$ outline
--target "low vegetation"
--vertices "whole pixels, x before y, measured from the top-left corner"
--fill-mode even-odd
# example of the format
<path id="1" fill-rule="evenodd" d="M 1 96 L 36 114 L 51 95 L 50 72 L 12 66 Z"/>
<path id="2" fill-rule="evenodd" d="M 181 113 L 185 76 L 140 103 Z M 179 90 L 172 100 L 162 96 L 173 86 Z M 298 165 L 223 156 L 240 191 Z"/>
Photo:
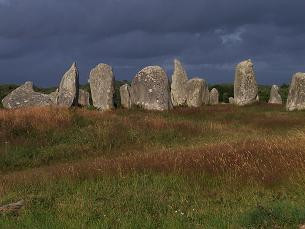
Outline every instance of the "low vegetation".
<path id="1" fill-rule="evenodd" d="M 244 107 L 228 105 L 206 106 L 199 109 L 194 109 L 181 107 L 168 112 L 150 112 L 139 109 L 125 110 L 121 109 L 104 113 L 89 109 L 33 108 L 14 110 L 0 110 L 0 206 L 24 199 L 24 206 L 18 214 L 0 214 L 0 228 L 173 228 L 296 228 L 305 222 L 305 143 L 305 125 L 304 112 L 286 112 L 283 106 L 263 104 Z"/>

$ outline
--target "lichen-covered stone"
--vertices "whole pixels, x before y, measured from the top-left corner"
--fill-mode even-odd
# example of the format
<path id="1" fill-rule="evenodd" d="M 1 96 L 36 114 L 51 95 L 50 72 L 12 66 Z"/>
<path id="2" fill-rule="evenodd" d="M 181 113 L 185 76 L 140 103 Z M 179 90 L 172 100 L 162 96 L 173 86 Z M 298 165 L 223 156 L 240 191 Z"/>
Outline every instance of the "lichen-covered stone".
<path id="1" fill-rule="evenodd" d="M 270 96 L 268 103 L 273 104 L 282 104 L 282 99 L 280 94 L 279 93 L 279 87 L 276 85 L 274 85 L 271 87 Z"/>
<path id="2" fill-rule="evenodd" d="M 217 89 L 215 88 L 213 88 L 210 93 L 210 103 L 211 105 L 215 105 L 219 104 L 219 93 Z"/>
<path id="3" fill-rule="evenodd" d="M 171 97 L 173 105 L 174 106 L 178 106 L 185 105 L 186 103 L 187 97 L 186 88 L 186 84 L 188 80 L 188 77 L 184 68 L 179 60 L 175 59 L 174 62 L 174 72 L 172 76 L 171 91 Z"/>
<path id="4" fill-rule="evenodd" d="M 258 100 L 256 100 L 258 92 L 258 88 L 256 80 L 255 74 L 251 60 L 247 60 L 238 64 L 236 68 L 234 87 L 234 96 L 235 104 L 242 106 L 245 105 L 254 103 Z"/>
<path id="5" fill-rule="evenodd" d="M 305 110 L 305 73 L 297 73 L 292 77 L 292 81 L 290 85 L 289 92 L 286 105 L 286 109 L 289 111 L 298 110 Z"/>
<path id="6" fill-rule="evenodd" d="M 73 63 L 70 69 L 66 72 L 62 78 L 58 91 L 57 104 L 60 106 L 66 107 L 77 106 L 78 104 L 79 84 L 79 75 L 78 70 L 76 66 L 76 63 Z"/>
<path id="7" fill-rule="evenodd" d="M 171 109 L 172 105 L 170 96 L 169 83 L 167 76 L 165 72 L 161 67 L 157 66 L 148 66 L 143 69 L 136 75 L 132 81 L 130 93 L 131 97 L 132 104 L 133 104 L 148 110 L 159 110 L 161 111 Z"/>
<path id="8" fill-rule="evenodd" d="M 88 107 L 90 104 L 90 96 L 89 92 L 85 91 L 86 90 L 79 89 L 79 93 L 78 104 L 81 106 Z"/>
<path id="9" fill-rule="evenodd" d="M 91 70 L 89 78 L 90 87 L 91 89 L 91 93 L 93 104 L 93 106 L 102 111 L 109 110 L 114 108 L 114 103 L 113 99 L 115 90 L 114 86 L 115 80 L 115 78 L 112 67 L 106 64 L 100 64 L 95 67 L 95 68 Z"/>
<path id="10" fill-rule="evenodd" d="M 5 97 L 2 101 L 3 106 L 4 108 L 11 109 L 25 107 L 45 106 L 54 105 L 54 104 L 49 95 L 41 93 L 35 92 L 33 89 L 33 83 L 31 82 L 26 82 L 25 84 L 17 88 Z"/>
<path id="11" fill-rule="evenodd" d="M 190 79 L 187 83 L 187 103 L 188 107 L 200 107 L 203 103 L 203 99 L 202 101 L 204 89 L 204 80 L 199 78 L 192 78 L 194 79 Z"/>
<path id="12" fill-rule="evenodd" d="M 127 84 L 121 85 L 120 90 L 121 105 L 123 108 L 127 108 L 127 109 L 131 108 L 131 104 L 130 91 L 130 86 Z"/>

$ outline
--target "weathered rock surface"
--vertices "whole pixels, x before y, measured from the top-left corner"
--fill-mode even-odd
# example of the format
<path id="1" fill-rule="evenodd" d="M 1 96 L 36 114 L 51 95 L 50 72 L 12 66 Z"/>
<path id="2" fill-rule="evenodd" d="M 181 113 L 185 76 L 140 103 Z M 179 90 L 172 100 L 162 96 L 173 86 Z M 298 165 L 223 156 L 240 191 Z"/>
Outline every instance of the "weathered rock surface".
<path id="1" fill-rule="evenodd" d="M 286 109 L 289 111 L 298 110 L 305 110 L 305 73 L 297 73 L 292 77 L 292 81 L 290 85 L 289 92 L 286 105 Z"/>
<path id="2" fill-rule="evenodd" d="M 204 105 L 208 105 L 210 101 L 210 94 L 207 81 L 203 79 L 203 87 L 202 100 Z"/>
<path id="3" fill-rule="evenodd" d="M 148 66 L 143 69 L 136 75 L 132 81 L 130 93 L 131 97 L 132 104 L 134 104 L 148 110 L 159 110 L 161 111 L 171 109 L 172 107 L 169 88 L 169 82 L 167 76 L 165 72 L 161 67 L 157 66 Z"/>
<path id="4" fill-rule="evenodd" d="M 127 84 L 125 84 L 120 87 L 120 92 L 121 104 L 123 108 L 127 108 L 127 109 L 131 108 L 131 104 L 130 91 L 130 86 Z"/>
<path id="5" fill-rule="evenodd" d="M 49 95 L 44 94 L 40 93 L 34 91 L 32 82 L 26 82 L 25 84 L 19 87 L 6 96 L 2 101 L 4 108 L 11 109 L 25 107 L 41 106 L 45 106 L 54 105 L 54 104 Z"/>
<path id="6" fill-rule="evenodd" d="M 233 97 L 229 97 L 229 102 L 230 104 L 234 104 L 235 102 Z"/>
<path id="7" fill-rule="evenodd" d="M 273 104 L 282 104 L 282 99 L 280 94 L 279 93 L 279 87 L 276 85 L 274 85 L 271 87 L 270 96 L 268 103 Z"/>
<path id="8" fill-rule="evenodd" d="M 204 84 L 205 81 L 203 79 L 197 78 L 192 78 L 194 79 L 190 79 L 187 83 L 187 105 L 190 107 L 199 107 L 203 104 L 203 100 Z"/>
<path id="9" fill-rule="evenodd" d="M 219 104 L 219 93 L 217 89 L 215 88 L 213 88 L 210 93 L 210 103 L 211 105 L 215 105 Z"/>
<path id="10" fill-rule="evenodd" d="M 80 106 L 84 106 L 85 107 L 90 105 L 90 96 L 89 92 L 85 91 L 86 90 L 79 89 L 79 92 L 78 103 Z"/>
<path id="11" fill-rule="evenodd" d="M 175 59 L 174 62 L 174 72 L 172 76 L 171 91 L 171 97 L 173 105 L 174 106 L 178 106 L 185 105 L 186 103 L 187 98 L 186 85 L 188 78 L 186 72 L 184 68 L 179 60 Z"/>
<path id="12" fill-rule="evenodd" d="M 58 97 L 59 91 L 60 90 L 56 89 L 57 90 L 49 94 L 50 98 L 54 104 L 57 104 Z"/>
<path id="13" fill-rule="evenodd" d="M 91 90 L 91 94 L 93 102 L 93 106 L 100 110 L 109 110 L 114 108 L 114 103 L 113 99 L 115 90 L 114 86 L 115 78 L 112 67 L 106 64 L 100 64 L 90 71 L 89 81 Z"/>
<path id="14" fill-rule="evenodd" d="M 60 106 L 66 107 L 70 107 L 74 105 L 77 106 L 78 102 L 79 84 L 79 75 L 78 70 L 75 63 L 73 63 L 69 70 L 66 72 L 62 78 L 58 91 L 57 104 Z"/>
<path id="15" fill-rule="evenodd" d="M 234 94 L 235 104 L 242 106 L 245 105 L 255 103 L 258 91 L 258 88 L 256 80 L 255 74 L 251 60 L 247 60 L 238 64 L 236 68 L 234 87 Z"/>

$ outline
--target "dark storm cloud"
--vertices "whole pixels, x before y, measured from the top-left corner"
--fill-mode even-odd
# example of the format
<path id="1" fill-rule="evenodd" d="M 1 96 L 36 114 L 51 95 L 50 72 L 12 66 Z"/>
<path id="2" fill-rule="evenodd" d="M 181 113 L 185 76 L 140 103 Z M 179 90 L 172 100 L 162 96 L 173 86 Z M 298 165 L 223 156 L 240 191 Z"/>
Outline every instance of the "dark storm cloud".
<path id="1" fill-rule="evenodd" d="M 104 0 L 0 0 L 0 83 L 20 83 L 27 80 L 33 80 L 36 84 L 44 86 L 57 84 L 61 76 L 73 61 L 77 61 L 80 69 L 82 82 L 86 81 L 90 68 L 103 61 L 114 66 L 117 79 L 131 79 L 134 74 L 144 66 L 156 64 L 161 65 L 171 74 L 173 58 L 178 57 L 183 61 L 190 76 L 197 76 L 206 78 L 210 83 L 233 81 L 234 67 L 241 60 L 251 58 L 255 63 L 258 81 L 262 83 L 278 83 L 289 82 L 292 74 L 297 71 L 305 71 L 305 48 L 304 44 L 305 36 L 305 16 L 303 12 L 305 8 L 305 2 L 300 0 L 271 0 L 265 1 L 241 0 Z"/>

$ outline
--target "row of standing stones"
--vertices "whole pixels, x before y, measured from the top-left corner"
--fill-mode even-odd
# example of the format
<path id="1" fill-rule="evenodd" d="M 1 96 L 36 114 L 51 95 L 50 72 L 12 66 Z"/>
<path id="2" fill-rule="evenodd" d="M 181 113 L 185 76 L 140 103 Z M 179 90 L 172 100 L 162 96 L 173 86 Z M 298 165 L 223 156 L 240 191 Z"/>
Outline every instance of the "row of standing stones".
<path id="1" fill-rule="evenodd" d="M 185 70 L 180 61 L 176 59 L 174 62 L 174 71 L 171 86 L 165 72 L 160 66 L 151 66 L 143 68 L 133 79 L 131 85 L 126 84 L 120 87 L 121 103 L 123 108 L 130 108 L 134 105 L 141 107 L 148 110 L 168 110 L 175 106 L 179 106 L 198 107 L 209 104 L 214 105 L 219 103 L 219 92 L 214 88 L 209 92 L 207 81 L 198 77 L 189 79 Z M 78 106 L 90 106 L 89 100 L 90 94 L 83 90 L 79 89 L 79 74 L 75 62 L 62 78 L 58 89 L 54 92 L 50 94 L 44 94 L 34 91 L 32 82 L 27 82 L 13 91 L 2 100 L 3 106 L 8 109 L 32 106 L 51 106 L 53 105 L 65 107 Z M 106 64 L 100 64 L 91 70 L 89 78 L 93 106 L 102 111 L 114 109 L 113 99 L 115 90 L 114 88 L 115 78 L 112 67 Z M 230 97 L 229 102 L 238 106 L 242 106 L 254 103 L 259 100 L 258 93 L 258 89 L 253 64 L 250 59 L 237 64 L 234 85 L 234 98 Z M 290 87 L 286 107 L 289 111 L 305 109 L 305 73 L 296 73 L 293 77 Z M 279 93 L 279 86 L 273 85 L 271 89 L 269 103 L 274 104 L 282 104 L 282 99 Z"/>

